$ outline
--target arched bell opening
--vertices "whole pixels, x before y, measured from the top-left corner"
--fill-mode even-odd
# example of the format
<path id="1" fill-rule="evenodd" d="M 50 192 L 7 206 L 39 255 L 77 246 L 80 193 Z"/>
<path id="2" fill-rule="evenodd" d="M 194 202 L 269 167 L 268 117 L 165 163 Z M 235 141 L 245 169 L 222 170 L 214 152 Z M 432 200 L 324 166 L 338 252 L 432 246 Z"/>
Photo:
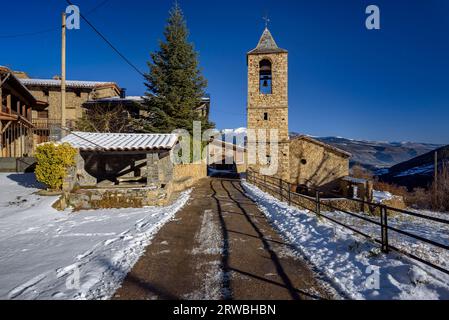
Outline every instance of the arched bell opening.
<path id="1" fill-rule="evenodd" d="M 260 61 L 259 68 L 260 93 L 263 94 L 272 94 L 272 64 L 270 60 L 265 59 Z"/>

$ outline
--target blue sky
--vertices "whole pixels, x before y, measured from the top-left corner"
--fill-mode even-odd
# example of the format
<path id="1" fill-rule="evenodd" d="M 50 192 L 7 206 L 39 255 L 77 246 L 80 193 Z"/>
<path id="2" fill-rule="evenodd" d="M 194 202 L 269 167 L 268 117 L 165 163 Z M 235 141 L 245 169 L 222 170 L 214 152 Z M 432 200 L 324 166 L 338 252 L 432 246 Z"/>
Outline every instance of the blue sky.
<path id="1" fill-rule="evenodd" d="M 289 50 L 289 84 L 290 130 L 318 136 L 340 136 L 359 139 L 391 141 L 413 141 L 449 144 L 449 0 L 321 0 L 309 1 L 233 0 L 221 1 L 199 0 L 179 0 L 185 14 L 191 34 L 190 39 L 200 54 L 200 64 L 209 83 L 208 91 L 212 98 L 212 119 L 220 129 L 246 126 L 246 52 L 255 47 L 264 28 L 263 15 L 268 14 L 271 20 L 270 29 L 279 46 Z M 64 0 L 29 0 L 20 2 L 9 1 L 1 4 L 3 14 L 0 23 L 0 64 L 28 72 L 32 77 L 52 77 L 60 72 L 60 38 L 59 34 L 60 14 L 67 7 Z M 98 29 L 141 70 L 146 72 L 150 52 L 156 50 L 172 1 L 108 0 L 73 0 Z M 68 32 L 67 78 L 78 80 L 115 81 L 127 89 L 129 95 L 142 95 L 145 89 L 142 78 L 112 51 L 85 23 L 81 21 L 81 30 Z M 368 31 L 365 27 L 365 8 L 370 4 L 379 5 L 381 12 L 381 31 Z M 41 32 L 55 27 L 54 31 L 24 36 L 17 35 Z"/>

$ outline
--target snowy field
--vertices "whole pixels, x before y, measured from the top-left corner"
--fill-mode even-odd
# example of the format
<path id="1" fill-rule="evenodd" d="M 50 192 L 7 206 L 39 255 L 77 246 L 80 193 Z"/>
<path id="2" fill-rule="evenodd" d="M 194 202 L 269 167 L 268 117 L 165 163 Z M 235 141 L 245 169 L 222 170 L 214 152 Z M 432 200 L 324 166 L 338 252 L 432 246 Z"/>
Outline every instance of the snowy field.
<path id="1" fill-rule="evenodd" d="M 58 197 L 42 197 L 36 194 L 39 188 L 32 174 L 0 174 L 0 299 L 109 299 L 128 272 L 137 261 L 157 231 L 177 213 L 187 202 L 190 197 L 190 191 L 185 192 L 170 206 L 158 208 L 98 210 L 73 213 L 69 211 L 59 212 L 51 207 Z"/>
<path id="2" fill-rule="evenodd" d="M 293 244 L 300 255 L 306 258 L 315 269 L 344 296 L 351 299 L 449 299 L 449 276 L 417 262 L 394 253 L 385 254 L 381 253 L 379 246 L 352 232 L 322 218 L 318 218 L 314 213 L 292 207 L 265 193 L 253 185 L 243 182 L 244 187 L 249 196 L 253 199 L 282 236 L 289 242 Z M 449 232 L 448 228 L 437 223 L 425 222 L 418 218 L 402 217 L 389 219 L 393 226 L 399 226 L 403 229 L 445 243 L 449 243 Z M 407 242 L 398 236 L 392 235 L 392 241 L 395 245 L 403 247 L 416 254 L 425 254 L 428 259 L 448 268 L 449 258 L 447 250 L 437 249 L 411 241 Z M 324 213 L 327 215 L 341 219 L 350 225 L 357 223 L 357 228 L 364 231 L 378 234 L 378 230 L 367 224 L 338 213 Z M 434 213 L 432 215 L 443 215 Z"/>

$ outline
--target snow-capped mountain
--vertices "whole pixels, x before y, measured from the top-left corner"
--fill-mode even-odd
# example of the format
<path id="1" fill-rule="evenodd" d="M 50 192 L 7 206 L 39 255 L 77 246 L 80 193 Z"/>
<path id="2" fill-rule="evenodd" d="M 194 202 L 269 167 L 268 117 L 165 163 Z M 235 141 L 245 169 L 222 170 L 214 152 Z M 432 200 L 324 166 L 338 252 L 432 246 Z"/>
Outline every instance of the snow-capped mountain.
<path id="1" fill-rule="evenodd" d="M 397 164 L 411 159 L 424 154 L 441 147 L 441 145 L 424 143 L 406 142 L 390 142 L 368 141 L 348 139 L 339 137 L 317 137 L 316 139 L 352 153 L 351 164 L 359 164 L 369 169 L 374 170 L 382 168 L 388 168 Z"/>

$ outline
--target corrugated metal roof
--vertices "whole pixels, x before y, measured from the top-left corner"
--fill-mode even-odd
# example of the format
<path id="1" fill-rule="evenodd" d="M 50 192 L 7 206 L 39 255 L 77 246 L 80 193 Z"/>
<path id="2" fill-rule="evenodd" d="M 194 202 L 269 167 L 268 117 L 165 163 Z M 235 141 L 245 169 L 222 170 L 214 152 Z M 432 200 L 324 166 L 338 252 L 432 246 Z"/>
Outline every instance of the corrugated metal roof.
<path id="1" fill-rule="evenodd" d="M 61 142 L 70 144 L 75 148 L 85 151 L 145 151 L 163 149 L 172 149 L 176 144 L 178 140 L 178 136 L 174 134 L 141 134 L 119 133 L 98 133 L 74 132 L 73 133 L 63 138 Z"/>
<path id="2" fill-rule="evenodd" d="M 67 80 L 66 85 L 67 87 L 92 89 L 101 86 L 105 86 L 109 85 L 113 86 L 117 86 L 117 84 L 113 82 L 86 81 Z M 60 87 L 61 85 L 61 80 L 47 79 L 19 79 L 23 84 L 27 86 L 39 86 Z"/>

